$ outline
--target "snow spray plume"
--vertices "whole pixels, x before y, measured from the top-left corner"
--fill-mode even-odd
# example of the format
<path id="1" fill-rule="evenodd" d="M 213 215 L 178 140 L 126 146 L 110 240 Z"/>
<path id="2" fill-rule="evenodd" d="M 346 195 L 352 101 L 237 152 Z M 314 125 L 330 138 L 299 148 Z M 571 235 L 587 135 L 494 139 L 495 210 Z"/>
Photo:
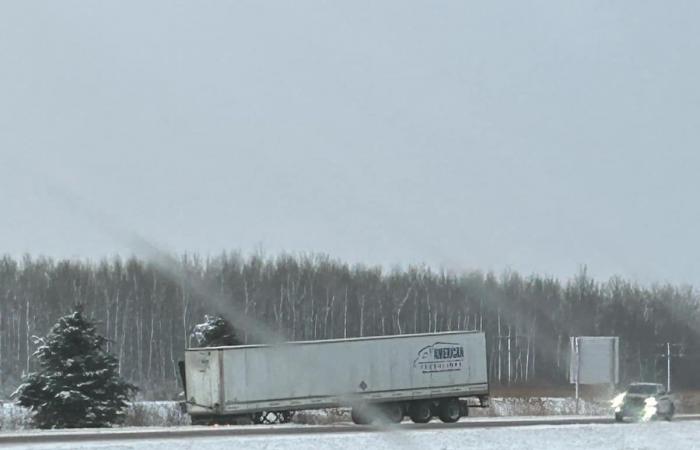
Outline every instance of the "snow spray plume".
<path id="1" fill-rule="evenodd" d="M 257 319 L 245 315 L 244 311 L 224 296 L 201 281 L 188 275 L 185 268 L 179 261 L 141 237 L 134 234 L 132 238 L 132 249 L 152 262 L 159 272 L 173 280 L 182 282 L 183 289 L 187 289 L 203 301 L 215 312 L 227 318 L 236 330 L 242 331 L 255 342 L 270 344 L 278 344 L 286 341 L 285 337 Z"/>
<path id="2" fill-rule="evenodd" d="M 189 276 L 184 265 L 166 251 L 151 241 L 119 224 L 118 220 L 105 214 L 90 206 L 88 202 L 68 192 L 58 185 L 48 186 L 51 195 L 65 205 L 71 212 L 84 218 L 138 255 L 143 256 L 153 263 L 156 269 L 165 276 L 181 284 L 206 303 L 208 307 L 228 319 L 235 328 L 245 333 L 259 343 L 271 345 L 281 358 L 287 359 L 287 364 L 307 367 L 307 362 L 298 361 L 288 357 L 285 351 L 285 337 L 258 320 L 251 317 L 215 290 L 207 286 L 202 282 Z M 396 424 L 391 424 L 382 408 L 373 404 L 363 405 L 366 414 L 372 423 L 369 428 L 376 431 L 391 432 L 384 436 L 391 437 L 392 445 L 402 448 L 418 448 L 409 439 L 394 432 L 402 429 Z M 351 404 L 356 401 L 352 395 L 339 392 L 338 397 L 342 403 Z"/>
<path id="3" fill-rule="evenodd" d="M 137 233 L 120 224 L 118 220 L 90 206 L 87 201 L 56 186 L 51 186 L 50 192 L 52 196 L 60 201 L 66 208 L 76 215 L 83 217 L 96 227 L 127 247 L 136 255 L 143 257 L 152 263 L 157 271 L 171 280 L 181 284 L 182 288 L 187 290 L 203 301 L 210 310 L 227 318 L 236 329 L 241 331 L 257 343 L 274 344 L 286 341 L 285 337 L 257 319 L 247 316 L 244 311 L 216 290 L 211 288 L 201 281 L 196 279 L 188 274 L 185 266 L 169 252 Z"/>

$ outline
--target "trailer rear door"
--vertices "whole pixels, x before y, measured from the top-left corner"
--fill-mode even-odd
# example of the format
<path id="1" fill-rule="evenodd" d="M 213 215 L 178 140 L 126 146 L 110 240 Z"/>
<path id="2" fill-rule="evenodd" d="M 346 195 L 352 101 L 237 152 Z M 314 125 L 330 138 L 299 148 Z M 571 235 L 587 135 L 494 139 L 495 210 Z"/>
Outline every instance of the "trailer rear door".
<path id="1" fill-rule="evenodd" d="M 221 350 L 204 350 L 200 351 L 188 351 L 185 353 L 187 374 L 186 375 L 186 387 L 188 407 L 188 413 L 216 413 L 220 412 L 221 398 L 221 382 L 222 365 Z"/>

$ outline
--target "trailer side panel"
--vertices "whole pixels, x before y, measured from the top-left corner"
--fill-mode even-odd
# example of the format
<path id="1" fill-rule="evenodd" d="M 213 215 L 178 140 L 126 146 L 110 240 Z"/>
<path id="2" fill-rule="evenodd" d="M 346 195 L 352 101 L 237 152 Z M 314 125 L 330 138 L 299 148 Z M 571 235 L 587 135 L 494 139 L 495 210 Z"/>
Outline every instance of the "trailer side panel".
<path id="1" fill-rule="evenodd" d="M 212 389 L 208 397 L 202 394 L 187 395 L 204 404 L 215 400 L 220 393 L 222 413 L 237 414 L 272 409 L 300 409 L 352 404 L 357 401 L 411 400 L 425 398 L 469 396 L 488 393 L 485 338 L 483 333 L 471 332 L 455 332 L 430 334 L 291 343 L 274 346 L 247 346 L 219 348 L 214 351 L 221 352 L 221 367 L 208 367 L 202 374 L 201 381 L 189 383 L 191 368 L 188 372 L 188 392 L 193 392 L 197 383 L 203 390 Z M 220 370 L 222 378 L 219 386 L 212 380 L 204 382 L 204 373 L 214 375 L 215 370 Z M 188 355 L 199 351 L 190 349 Z M 192 407 L 189 413 L 197 413 Z"/>

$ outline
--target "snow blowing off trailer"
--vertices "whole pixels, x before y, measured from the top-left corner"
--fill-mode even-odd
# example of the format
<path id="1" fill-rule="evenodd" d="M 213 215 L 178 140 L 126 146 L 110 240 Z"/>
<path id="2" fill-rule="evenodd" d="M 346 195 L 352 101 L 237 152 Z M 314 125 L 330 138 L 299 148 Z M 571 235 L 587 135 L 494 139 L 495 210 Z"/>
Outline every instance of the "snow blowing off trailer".
<path id="1" fill-rule="evenodd" d="M 487 407 L 489 396 L 485 335 L 481 332 L 446 332 L 437 333 L 294 342 L 272 345 L 245 345 L 193 348 L 186 350 L 182 373 L 185 389 L 185 407 L 194 424 L 224 424 L 241 422 L 288 421 L 295 411 L 343 406 L 352 408 L 352 420 L 358 424 L 383 423 L 398 423 L 407 415 L 416 423 L 427 423 L 436 415 L 444 422 L 454 422 L 468 414 L 468 407 Z"/>

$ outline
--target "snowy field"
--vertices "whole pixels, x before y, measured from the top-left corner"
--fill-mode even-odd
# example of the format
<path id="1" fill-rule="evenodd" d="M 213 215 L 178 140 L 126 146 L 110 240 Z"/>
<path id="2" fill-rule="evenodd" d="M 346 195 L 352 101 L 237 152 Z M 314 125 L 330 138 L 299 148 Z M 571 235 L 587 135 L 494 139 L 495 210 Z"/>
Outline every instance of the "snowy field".
<path id="1" fill-rule="evenodd" d="M 414 449 L 418 450 L 471 448 L 488 449 L 518 449 L 545 448 L 549 450 L 606 449 L 696 449 L 700 440 L 700 422 L 696 421 L 681 422 L 660 422 L 602 425 L 543 425 L 520 427 L 490 428 L 458 428 L 438 431 L 400 430 L 381 432 L 356 432 L 324 434 L 314 433 L 295 435 L 255 436 L 100 442 L 79 442 L 26 445 L 8 445 L 3 448 L 14 449 L 25 448 L 31 450 L 81 450 L 88 449 L 111 450 L 196 450 L 240 449 L 255 450 L 303 449 L 335 449 L 340 450 L 361 449 Z"/>

